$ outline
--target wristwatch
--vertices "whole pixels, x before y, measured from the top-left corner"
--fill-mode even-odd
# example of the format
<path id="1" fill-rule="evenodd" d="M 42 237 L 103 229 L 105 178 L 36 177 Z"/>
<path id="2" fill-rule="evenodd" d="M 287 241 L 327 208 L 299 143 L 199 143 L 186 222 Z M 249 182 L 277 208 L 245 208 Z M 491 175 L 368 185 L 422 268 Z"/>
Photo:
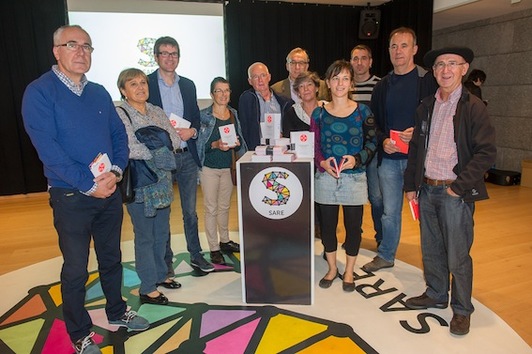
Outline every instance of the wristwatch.
<path id="1" fill-rule="evenodd" d="M 109 171 L 115 175 L 117 179 L 117 183 L 121 181 L 123 177 L 119 172 L 115 170 L 113 170 Z"/>

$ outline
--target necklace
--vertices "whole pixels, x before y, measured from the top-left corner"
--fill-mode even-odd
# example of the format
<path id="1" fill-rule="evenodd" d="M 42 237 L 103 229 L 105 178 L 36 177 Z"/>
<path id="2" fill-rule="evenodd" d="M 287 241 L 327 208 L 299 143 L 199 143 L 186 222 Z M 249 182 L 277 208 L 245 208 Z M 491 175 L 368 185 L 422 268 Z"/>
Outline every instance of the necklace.
<path id="1" fill-rule="evenodd" d="M 226 107 L 223 108 L 223 111 L 220 112 L 215 110 L 213 106 L 213 116 L 214 116 L 219 119 L 225 120 L 226 119 L 230 116 L 228 108 Z"/>

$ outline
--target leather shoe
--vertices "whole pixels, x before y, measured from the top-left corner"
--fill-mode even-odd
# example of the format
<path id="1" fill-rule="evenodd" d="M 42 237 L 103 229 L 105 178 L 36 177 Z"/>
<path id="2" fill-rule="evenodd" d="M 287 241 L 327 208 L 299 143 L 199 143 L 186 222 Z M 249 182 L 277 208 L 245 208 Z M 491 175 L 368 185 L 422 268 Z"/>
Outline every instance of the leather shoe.
<path id="1" fill-rule="evenodd" d="M 146 303 L 158 305 L 167 305 L 168 303 L 168 298 L 162 293 L 160 293 L 159 296 L 155 297 L 151 297 L 147 295 L 140 294 L 140 300 L 142 304 Z"/>
<path id="2" fill-rule="evenodd" d="M 170 280 L 169 282 L 167 281 L 160 283 L 156 284 L 157 286 L 161 286 L 167 289 L 171 289 L 172 290 L 181 288 L 181 284 L 178 282 L 174 280 Z"/>
<path id="3" fill-rule="evenodd" d="M 405 305 L 410 309 L 423 309 L 432 308 L 443 309 L 447 308 L 448 304 L 447 302 L 439 302 L 429 297 L 425 292 L 423 294 L 417 297 L 413 297 L 406 300 Z"/>
<path id="4" fill-rule="evenodd" d="M 354 280 L 352 283 L 343 281 L 342 283 L 342 287 L 343 291 L 348 292 L 353 292 L 355 290 L 356 286 Z"/>
<path id="5" fill-rule="evenodd" d="M 220 250 L 225 253 L 238 253 L 240 252 L 240 248 L 239 244 L 232 241 L 230 241 L 225 243 L 221 242 L 220 243 Z"/>
<path id="6" fill-rule="evenodd" d="M 385 268 L 390 268 L 394 266 L 394 262 L 389 262 L 378 256 L 375 256 L 373 260 L 364 265 L 362 268 L 365 272 L 372 272 Z"/>
<path id="7" fill-rule="evenodd" d="M 332 279 L 330 280 L 323 278 L 319 281 L 319 287 L 326 289 L 330 287 L 335 279 L 337 278 L 341 278 L 341 277 L 338 271 L 337 272 L 336 276 Z"/>
<path id="8" fill-rule="evenodd" d="M 457 314 L 454 314 L 451 321 L 450 326 L 450 333 L 457 335 L 464 335 L 468 333 L 469 333 L 470 325 L 470 315 L 466 316 Z"/>
<path id="9" fill-rule="evenodd" d="M 210 259 L 212 264 L 223 264 L 225 263 L 224 258 L 221 251 L 211 251 L 210 254 Z"/>

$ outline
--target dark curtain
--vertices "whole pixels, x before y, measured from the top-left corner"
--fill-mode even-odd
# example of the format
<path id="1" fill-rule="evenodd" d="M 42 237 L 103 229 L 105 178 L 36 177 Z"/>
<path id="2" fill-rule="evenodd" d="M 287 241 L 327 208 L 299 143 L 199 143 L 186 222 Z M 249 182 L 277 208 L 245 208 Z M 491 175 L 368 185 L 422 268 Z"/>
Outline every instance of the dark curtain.
<path id="1" fill-rule="evenodd" d="M 66 23 L 66 0 L 18 0 L 16 1 L 2 1 L 0 5 L 0 67 L 2 67 L 2 77 L 0 81 L 0 103 L 4 113 L 0 115 L 0 195 L 19 194 L 46 190 L 46 181 L 44 177 L 42 165 L 32 144 L 24 129 L 21 114 L 21 101 L 26 86 L 32 81 L 48 70 L 55 61 L 52 51 L 52 37 L 54 30 Z"/>
<path id="2" fill-rule="evenodd" d="M 355 44 L 364 43 L 371 47 L 374 53 L 373 73 L 382 76 L 391 69 L 388 53 L 388 36 L 393 29 L 404 25 L 414 29 L 418 36 L 419 49 L 415 62 L 421 63 L 422 55 L 431 48 L 433 1 L 403 0 L 394 0 L 378 8 L 382 10 L 379 38 L 372 40 L 358 40 L 358 29 L 362 7 L 240 0 L 229 0 L 225 7 L 226 48 L 227 72 L 233 91 L 232 98 L 233 106 L 237 107 L 239 94 L 249 87 L 246 72 L 249 65 L 256 61 L 262 61 L 268 66 L 272 75 L 272 84 L 287 77 L 285 59 L 288 52 L 298 46 L 306 49 L 311 57 L 310 69 L 323 75 L 328 65 L 337 59 L 349 59 L 350 51 Z M 66 0 L 15 0 L 0 2 L 0 64 L 3 69 L 0 84 L 0 102 L 4 109 L 0 119 L 0 195 L 45 191 L 46 183 L 38 157 L 23 127 L 21 113 L 21 101 L 25 86 L 48 70 L 55 62 L 52 52 L 52 37 L 54 30 L 67 22 Z"/>
<path id="3" fill-rule="evenodd" d="M 306 49 L 310 57 L 310 70 L 318 72 L 322 78 L 328 66 L 336 59 L 349 59 L 351 49 L 357 44 L 366 44 L 373 50 L 373 73 L 383 77 L 391 68 L 388 51 L 388 37 L 392 30 L 401 26 L 409 26 L 417 32 L 419 49 L 415 61 L 420 63 L 424 53 L 430 49 L 432 34 L 432 1 L 405 0 L 394 0 L 379 7 L 381 11 L 381 24 L 378 38 L 371 40 L 359 40 L 358 35 L 361 7 L 243 0 L 229 0 L 226 4 L 224 13 L 226 33 L 227 70 L 232 89 L 232 105 L 237 107 L 239 94 L 250 87 L 247 81 L 247 69 L 252 62 L 261 61 L 267 65 L 272 76 L 271 84 L 286 78 L 288 74 L 285 67 L 285 57 L 292 48 L 299 47 Z"/>

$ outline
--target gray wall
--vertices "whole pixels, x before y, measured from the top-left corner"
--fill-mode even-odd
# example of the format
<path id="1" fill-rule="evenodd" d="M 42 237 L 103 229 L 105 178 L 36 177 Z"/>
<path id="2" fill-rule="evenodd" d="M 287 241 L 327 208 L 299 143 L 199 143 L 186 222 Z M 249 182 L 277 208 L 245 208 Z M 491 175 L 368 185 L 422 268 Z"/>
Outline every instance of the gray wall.
<path id="1" fill-rule="evenodd" d="M 487 75 L 487 79 L 482 88 L 483 99 L 489 101 L 488 108 L 491 120 L 496 129 L 498 150 L 496 168 L 506 170 L 521 171 L 521 163 L 523 159 L 532 160 L 532 10 L 526 10 L 490 19 L 473 22 L 439 30 L 433 32 L 433 48 L 455 45 L 469 46 L 475 53 L 475 58 L 469 69 L 482 69 Z"/>

